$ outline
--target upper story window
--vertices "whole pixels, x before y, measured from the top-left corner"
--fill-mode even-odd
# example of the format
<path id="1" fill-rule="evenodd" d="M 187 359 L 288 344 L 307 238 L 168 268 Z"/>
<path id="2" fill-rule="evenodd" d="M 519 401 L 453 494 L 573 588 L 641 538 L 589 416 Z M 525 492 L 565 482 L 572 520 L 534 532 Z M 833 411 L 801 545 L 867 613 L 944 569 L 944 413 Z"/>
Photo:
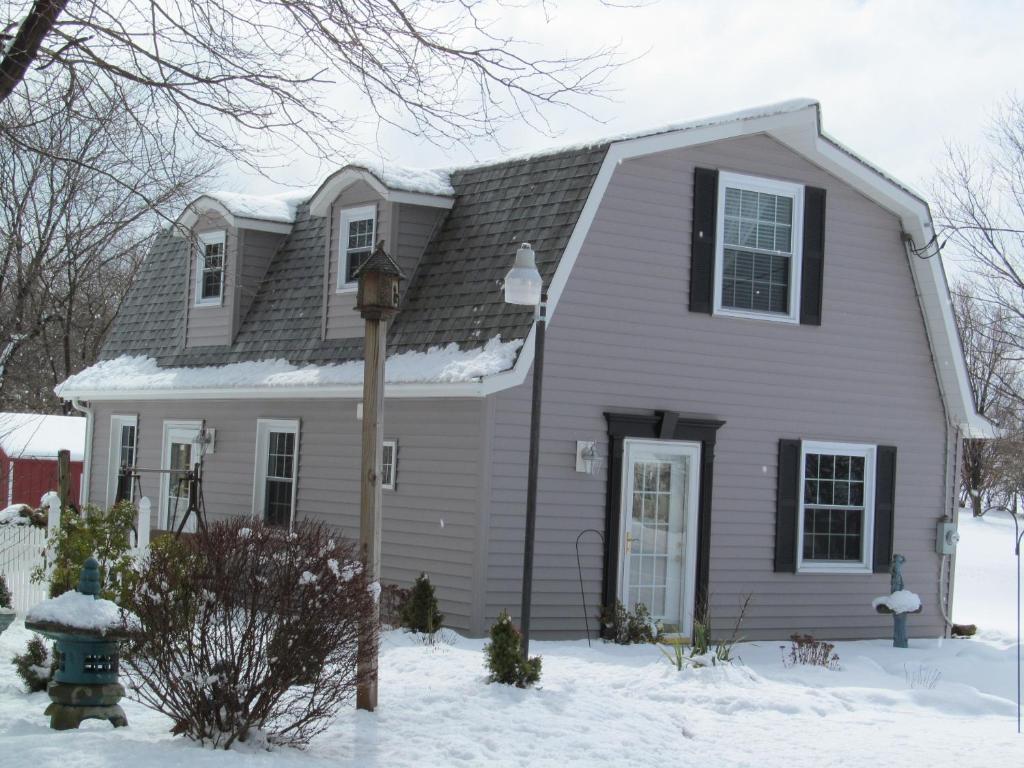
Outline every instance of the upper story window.
<path id="1" fill-rule="evenodd" d="M 375 240 L 376 216 L 376 209 L 373 205 L 342 210 L 339 231 L 339 254 L 337 290 L 350 290 L 356 288 L 356 273 L 360 265 L 372 252 Z"/>
<path id="2" fill-rule="evenodd" d="M 223 302 L 226 239 L 226 232 L 221 230 L 212 232 L 202 233 L 198 235 L 199 244 L 196 269 L 196 286 L 195 305 L 219 305 Z"/>
<path id="3" fill-rule="evenodd" d="M 801 488 L 799 515 L 799 571 L 871 571 L 874 521 L 875 445 L 810 442 L 803 442 Z"/>
<path id="4" fill-rule="evenodd" d="M 714 310 L 716 314 L 799 322 L 799 315 L 804 189 L 802 185 L 730 173 L 720 172 L 718 185 L 717 220 L 714 291 Z"/>

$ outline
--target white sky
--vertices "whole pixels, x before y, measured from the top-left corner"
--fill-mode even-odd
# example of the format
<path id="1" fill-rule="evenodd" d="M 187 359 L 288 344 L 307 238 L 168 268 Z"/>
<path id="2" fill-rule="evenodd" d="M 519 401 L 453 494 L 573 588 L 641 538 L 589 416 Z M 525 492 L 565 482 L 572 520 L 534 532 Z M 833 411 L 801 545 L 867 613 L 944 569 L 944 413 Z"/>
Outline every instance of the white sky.
<path id="1" fill-rule="evenodd" d="M 819 0 L 815 2 L 734 0 L 662 0 L 640 8 L 603 7 L 595 0 L 557 0 L 545 13 L 538 7 L 504 9 L 500 30 L 538 43 L 541 53 L 550 57 L 566 49 L 577 53 L 602 45 L 619 43 L 625 57 L 647 54 L 612 75 L 612 102 L 596 100 L 582 104 L 603 122 L 599 123 L 565 109 L 547 113 L 556 136 L 546 136 L 523 126 L 513 126 L 501 133 L 502 143 L 516 153 L 799 97 L 815 98 L 821 102 L 825 130 L 898 178 L 927 193 L 946 140 L 975 144 L 983 140 L 985 127 L 999 101 L 1020 89 L 1024 65 L 1024 2 L 985 0 L 882 1 Z M 444 150 L 392 129 L 366 132 L 370 140 L 376 134 L 382 155 L 394 163 L 419 167 L 449 166 L 499 156 L 503 150 L 485 141 L 457 151 Z M 296 152 L 294 166 L 274 176 L 288 185 L 317 182 L 315 167 Z M 225 188 L 270 191 L 274 184 L 230 170 L 221 182 Z"/>

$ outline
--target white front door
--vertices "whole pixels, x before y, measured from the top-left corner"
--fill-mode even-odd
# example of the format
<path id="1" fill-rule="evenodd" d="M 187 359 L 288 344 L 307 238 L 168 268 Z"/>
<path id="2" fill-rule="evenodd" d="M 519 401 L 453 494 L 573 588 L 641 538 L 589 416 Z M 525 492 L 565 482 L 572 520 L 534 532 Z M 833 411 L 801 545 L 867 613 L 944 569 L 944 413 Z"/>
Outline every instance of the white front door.
<path id="1" fill-rule="evenodd" d="M 187 473 L 198 459 L 196 445 L 201 424 L 166 422 L 164 426 L 164 438 L 161 468 L 169 471 L 161 472 L 160 527 L 166 530 L 176 530 L 184 518 L 188 507 L 188 490 Z M 183 530 L 193 533 L 196 529 L 196 517 L 194 513 L 189 518 Z"/>
<path id="2" fill-rule="evenodd" d="M 624 444 L 622 516 L 620 532 L 621 558 L 619 573 L 620 599 L 630 611 L 639 603 L 645 605 L 653 618 L 661 622 L 664 632 L 689 637 L 692 632 L 695 592 L 699 487 L 700 444 L 674 441 L 627 440 Z"/>

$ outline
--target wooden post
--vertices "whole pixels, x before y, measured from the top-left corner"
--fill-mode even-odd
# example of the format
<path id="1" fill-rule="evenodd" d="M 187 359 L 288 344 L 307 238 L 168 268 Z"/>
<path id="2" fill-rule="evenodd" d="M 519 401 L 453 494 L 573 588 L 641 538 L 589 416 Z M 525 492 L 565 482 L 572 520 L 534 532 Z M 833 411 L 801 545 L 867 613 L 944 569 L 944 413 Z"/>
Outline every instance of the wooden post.
<path id="1" fill-rule="evenodd" d="M 68 507 L 70 494 L 71 482 L 70 453 L 69 449 L 62 449 L 58 451 L 58 461 L 59 477 L 58 490 L 60 499 L 61 509 L 65 511 Z"/>
<path id="2" fill-rule="evenodd" d="M 381 490 L 378 474 L 382 459 L 383 424 L 382 420 L 386 325 L 385 320 L 366 320 L 363 402 L 360 528 L 360 548 L 368 582 L 372 584 L 379 581 L 380 569 Z M 360 685 L 357 691 L 357 708 L 373 712 L 377 704 L 377 659 L 376 626 L 379 622 L 379 601 L 374 606 L 374 626 L 368 628 L 360 642 L 358 660 Z"/>
<path id="3" fill-rule="evenodd" d="M 360 515 L 360 552 L 367 580 L 374 593 L 374 603 L 370 619 L 361 626 L 357 656 L 358 682 L 356 701 L 358 709 L 375 711 L 378 700 L 378 648 L 382 507 L 380 471 L 382 461 L 383 417 L 387 321 L 398 313 L 400 269 L 384 251 L 382 243 L 378 243 L 374 251 L 358 270 L 358 289 L 356 306 L 365 324 Z"/>

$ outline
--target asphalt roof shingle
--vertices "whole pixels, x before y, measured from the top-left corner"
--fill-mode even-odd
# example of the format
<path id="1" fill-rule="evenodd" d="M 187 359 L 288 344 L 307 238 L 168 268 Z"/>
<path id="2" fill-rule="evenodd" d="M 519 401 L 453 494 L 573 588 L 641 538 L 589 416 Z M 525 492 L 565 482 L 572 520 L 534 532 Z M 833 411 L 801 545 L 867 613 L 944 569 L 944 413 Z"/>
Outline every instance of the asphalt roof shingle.
<path id="1" fill-rule="evenodd" d="M 500 287 L 520 242 L 530 241 L 537 255 L 537 263 L 546 284 L 550 283 L 605 156 L 607 144 L 454 171 L 451 175 L 456 201 L 424 251 L 406 292 L 401 311 L 389 328 L 389 354 L 456 342 L 463 348 L 479 347 L 498 334 L 505 340 L 526 337 L 533 319 L 532 309 L 504 304 Z M 124 355 L 149 355 L 165 366 L 220 365 L 239 361 L 283 358 L 295 364 L 337 362 L 362 358 L 362 338 L 324 341 L 320 339 L 327 218 L 309 216 L 308 204 L 299 205 L 293 229 L 273 258 L 232 345 L 184 348 L 187 266 L 187 242 L 161 232 L 144 263 L 115 320 L 101 354 L 104 360 Z"/>

